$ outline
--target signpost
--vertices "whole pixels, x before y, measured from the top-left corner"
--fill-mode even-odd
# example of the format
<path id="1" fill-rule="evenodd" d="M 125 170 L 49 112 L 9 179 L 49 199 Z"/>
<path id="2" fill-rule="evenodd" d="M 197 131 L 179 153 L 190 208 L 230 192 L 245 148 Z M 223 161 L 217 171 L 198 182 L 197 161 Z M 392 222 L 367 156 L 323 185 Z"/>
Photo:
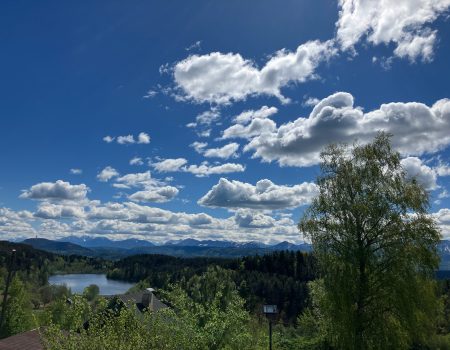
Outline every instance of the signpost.
<path id="1" fill-rule="evenodd" d="M 272 350 L 272 322 L 275 317 L 277 313 L 277 305 L 263 305 L 263 312 L 269 320 L 269 349 Z"/>

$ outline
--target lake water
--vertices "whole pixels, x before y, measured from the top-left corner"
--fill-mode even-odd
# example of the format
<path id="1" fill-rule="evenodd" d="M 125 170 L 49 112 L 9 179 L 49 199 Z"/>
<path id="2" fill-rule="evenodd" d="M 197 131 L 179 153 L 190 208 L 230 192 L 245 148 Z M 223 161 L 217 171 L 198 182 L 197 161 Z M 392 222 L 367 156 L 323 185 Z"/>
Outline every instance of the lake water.
<path id="1" fill-rule="evenodd" d="M 92 284 L 96 284 L 100 290 L 100 295 L 110 295 L 123 294 L 129 289 L 134 286 L 134 284 L 121 281 L 107 279 L 105 274 L 68 274 L 64 275 L 54 275 L 49 277 L 49 283 L 53 285 L 65 285 L 70 288 L 73 293 L 81 294 L 86 287 Z"/>

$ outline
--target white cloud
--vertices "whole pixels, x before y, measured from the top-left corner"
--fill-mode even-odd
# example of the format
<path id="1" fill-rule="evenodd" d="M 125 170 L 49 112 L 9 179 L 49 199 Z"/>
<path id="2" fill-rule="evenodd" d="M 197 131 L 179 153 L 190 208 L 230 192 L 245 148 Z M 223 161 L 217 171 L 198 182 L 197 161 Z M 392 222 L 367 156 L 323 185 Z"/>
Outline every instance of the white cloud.
<path id="1" fill-rule="evenodd" d="M 185 48 L 186 51 L 190 51 L 198 49 L 202 48 L 201 47 L 201 40 L 199 40 L 189 46 Z"/>
<path id="2" fill-rule="evenodd" d="M 420 57 L 425 61 L 432 60 L 437 31 L 430 28 L 430 24 L 447 11 L 450 6 L 450 0 L 381 0 L 377 1 L 369 0 L 339 0 L 340 13 L 337 25 L 337 38 L 344 49 L 352 49 L 356 43 L 363 39 L 374 45 L 393 43 L 396 47 L 394 53 L 397 57 L 408 58 L 413 61 Z"/>
<path id="3" fill-rule="evenodd" d="M 120 184 L 124 186 L 116 186 L 114 187 L 125 188 L 141 187 L 146 188 L 156 186 L 161 182 L 152 178 L 150 171 L 148 171 L 141 173 L 130 173 L 116 179 L 116 184 L 115 185 Z"/>
<path id="4" fill-rule="evenodd" d="M 182 171 L 191 173 L 198 177 L 205 177 L 210 175 L 223 174 L 238 172 L 244 172 L 246 167 L 240 164 L 232 163 L 227 163 L 219 165 L 211 165 L 205 162 L 200 165 L 195 165 L 183 166 Z"/>
<path id="5" fill-rule="evenodd" d="M 299 83 L 316 78 L 315 71 L 319 64 L 328 59 L 336 53 L 332 41 L 323 42 L 317 41 L 309 41 L 299 46 L 295 52 L 280 50 L 259 69 L 251 60 L 245 59 L 239 54 L 214 52 L 206 55 L 193 55 L 177 63 L 174 68 L 174 79 L 177 87 L 182 95 L 179 98 L 200 103 L 226 104 L 236 101 L 245 100 L 248 96 L 261 95 L 276 96 L 283 102 L 290 101 L 282 95 L 281 89 L 294 81 Z"/>
<path id="6" fill-rule="evenodd" d="M 133 157 L 129 162 L 130 165 L 142 165 L 144 164 L 142 158 L 138 157 Z"/>
<path id="7" fill-rule="evenodd" d="M 217 148 L 205 149 L 203 155 L 206 157 L 214 157 L 218 158 L 227 159 L 231 157 L 237 157 L 237 152 L 239 148 L 239 144 L 235 143 L 231 143 L 229 144 L 222 146 L 224 147 Z"/>
<path id="8" fill-rule="evenodd" d="M 439 199 L 450 198 L 450 193 L 445 189 L 440 193 L 439 193 L 438 197 Z"/>
<path id="9" fill-rule="evenodd" d="M 178 158 L 174 159 L 166 159 L 158 162 L 152 163 L 151 164 L 154 168 L 156 170 L 159 172 L 174 172 L 179 171 L 181 167 L 187 164 L 187 160 L 183 158 Z"/>
<path id="10" fill-rule="evenodd" d="M 206 143 L 196 141 L 189 146 L 194 148 L 196 152 L 205 156 L 206 157 L 214 157 L 218 158 L 227 159 L 231 157 L 237 157 L 237 153 L 236 153 L 239 148 L 239 144 L 235 143 L 231 143 L 223 146 L 224 147 L 205 149 L 209 145 Z"/>
<path id="11" fill-rule="evenodd" d="M 37 210 L 34 214 L 34 216 L 44 219 L 70 218 L 83 218 L 85 215 L 84 208 L 81 206 L 69 205 L 51 204 L 53 203 L 44 202 L 38 206 Z"/>
<path id="12" fill-rule="evenodd" d="M 450 166 L 448 164 L 444 164 L 440 163 L 436 168 L 436 171 L 439 177 L 440 176 L 450 176 Z"/>
<path id="13" fill-rule="evenodd" d="M 33 217 L 33 213 L 26 211 L 14 211 L 8 208 L 0 208 L 0 236 L 2 240 L 15 239 L 25 237 L 33 237 L 36 233 L 36 231 L 32 225 Z"/>
<path id="14" fill-rule="evenodd" d="M 41 200 L 57 200 L 55 201 L 63 200 L 78 201 L 86 199 L 86 196 L 89 189 L 85 184 L 76 185 L 72 185 L 68 182 L 66 182 L 59 180 L 54 183 L 48 182 L 44 182 L 34 185 L 28 190 L 25 191 L 18 197 L 23 198 Z"/>
<path id="15" fill-rule="evenodd" d="M 149 90 L 148 90 L 146 94 L 143 97 L 143 98 L 148 99 L 150 99 L 154 97 L 158 94 L 158 91 L 151 89 Z"/>
<path id="16" fill-rule="evenodd" d="M 438 225 L 441 230 L 444 239 L 450 239 L 450 209 L 446 208 L 442 208 L 444 209 L 441 209 L 437 212 L 432 214 L 432 217 L 436 220 Z"/>
<path id="17" fill-rule="evenodd" d="M 145 132 L 141 132 L 137 135 L 136 139 L 132 134 L 114 137 L 110 136 L 104 136 L 103 140 L 108 143 L 112 143 L 115 139 L 118 144 L 124 145 L 129 144 L 149 144 L 151 140 L 150 135 Z"/>
<path id="18" fill-rule="evenodd" d="M 200 142 L 196 141 L 189 146 L 195 149 L 194 150 L 198 153 L 201 154 L 205 151 L 204 150 L 208 145 L 208 143 L 204 142 Z"/>
<path id="19" fill-rule="evenodd" d="M 233 120 L 235 123 L 242 124 L 246 124 L 252 120 L 255 119 L 262 119 L 267 118 L 277 113 L 278 109 L 275 107 L 262 106 L 260 109 L 256 110 L 248 110 L 243 112 L 236 116 Z"/>
<path id="20" fill-rule="evenodd" d="M 129 134 L 131 135 L 122 136 L 118 136 L 117 139 L 117 143 L 122 144 L 134 144 L 136 142 L 133 136 L 133 135 Z"/>
<path id="21" fill-rule="evenodd" d="M 319 103 L 321 101 L 317 98 L 313 97 L 308 97 L 304 100 L 303 105 L 304 106 L 306 106 L 313 107 Z"/>
<path id="22" fill-rule="evenodd" d="M 227 139 L 238 138 L 249 139 L 253 137 L 263 135 L 266 133 L 270 133 L 276 131 L 276 123 L 270 119 L 262 119 L 258 118 L 251 120 L 250 124 L 245 126 L 241 124 L 235 124 L 229 127 L 222 132 L 222 139 Z"/>
<path id="23" fill-rule="evenodd" d="M 139 132 L 137 143 L 142 144 L 149 144 L 150 142 L 150 137 L 147 133 L 143 132 L 141 132 L 140 134 Z"/>
<path id="24" fill-rule="evenodd" d="M 252 209 L 273 210 L 291 208 L 297 207 L 301 205 L 308 204 L 318 191 L 317 186 L 313 183 L 306 182 L 299 185 L 291 186 L 283 186 L 277 185 L 267 179 L 260 180 L 254 185 L 234 180 L 230 181 L 222 177 L 217 184 L 213 186 L 211 190 L 200 199 L 199 198 L 198 204 L 209 207 L 219 207 L 232 209 L 247 208 Z"/>
<path id="25" fill-rule="evenodd" d="M 31 237 L 37 236 L 53 239 L 73 235 L 81 236 L 86 235 L 107 237 L 113 239 L 139 238 L 161 243 L 170 240 L 185 238 L 230 240 L 239 241 L 246 241 L 255 240 L 263 242 L 288 240 L 300 242 L 301 238 L 295 224 L 290 218 L 283 218 L 279 220 L 272 219 L 266 214 L 261 214 L 242 211 L 227 218 L 215 218 L 205 213 L 193 213 L 175 212 L 131 202 L 119 203 L 111 202 L 102 204 L 98 201 L 90 201 L 71 208 L 71 204 L 58 206 L 52 206 L 44 202 L 34 213 L 24 211 L 16 212 L 6 208 L 0 208 L 0 236 L 6 239 L 21 237 Z M 41 225 L 31 224 L 37 222 Z"/>
<path id="26" fill-rule="evenodd" d="M 342 92 L 338 92 L 324 99 L 317 104 L 307 118 L 300 117 L 295 121 L 283 124 L 273 131 L 264 133 L 255 137 L 244 147 L 244 151 L 254 151 L 253 157 L 258 157 L 267 162 L 276 161 L 282 166 L 310 166 L 318 163 L 320 152 L 325 146 L 331 143 L 343 142 L 352 143 L 357 139 L 363 143 L 371 141 L 378 131 L 383 130 L 394 135 L 392 141 L 395 148 L 404 156 L 419 155 L 436 152 L 448 146 L 450 142 L 450 100 L 446 99 L 440 100 L 430 107 L 424 104 L 415 102 L 405 103 L 390 103 L 381 105 L 379 109 L 364 113 L 361 108 L 354 107 L 353 95 Z"/>
<path id="27" fill-rule="evenodd" d="M 422 163 L 420 159 L 416 157 L 408 157 L 401 160 L 401 164 L 403 168 L 406 172 L 409 178 L 416 178 L 419 183 L 423 185 L 426 190 L 434 190 L 438 187 L 436 182 L 437 180 L 437 175 L 435 170 L 428 166 Z"/>
<path id="28" fill-rule="evenodd" d="M 70 168 L 70 173 L 75 175 L 79 175 L 82 174 L 83 170 L 82 172 L 82 169 L 72 168 L 71 170 Z"/>
<path id="29" fill-rule="evenodd" d="M 244 209 L 240 209 L 236 211 L 234 218 L 235 221 L 238 226 L 244 228 L 262 228 L 273 227 L 276 221 L 273 217 L 264 214 L 253 210 Z"/>
<path id="30" fill-rule="evenodd" d="M 204 177 L 215 174 L 223 174 L 235 172 L 241 172 L 245 171 L 245 166 L 240 164 L 232 163 L 228 163 L 217 165 L 211 165 L 206 161 L 199 165 L 188 165 L 187 159 L 181 158 L 175 159 L 167 159 L 153 163 L 149 163 L 153 168 L 159 172 L 186 172 L 191 173 L 198 177 Z M 192 144 L 191 146 L 195 148 Z"/>
<path id="31" fill-rule="evenodd" d="M 99 181 L 106 182 L 115 177 L 119 176 L 119 175 L 118 171 L 110 166 L 106 166 L 97 176 L 97 178 Z"/>
<path id="32" fill-rule="evenodd" d="M 220 118 L 220 111 L 216 108 L 212 108 L 209 110 L 203 112 L 196 116 L 196 121 L 195 125 L 201 124 L 202 125 L 209 125 L 216 121 Z"/>
<path id="33" fill-rule="evenodd" d="M 169 201 L 175 197 L 179 193 L 178 189 L 172 186 L 163 186 L 165 187 L 156 188 L 145 190 L 139 191 L 132 194 L 128 197 L 130 200 L 140 202 L 165 202 Z"/>

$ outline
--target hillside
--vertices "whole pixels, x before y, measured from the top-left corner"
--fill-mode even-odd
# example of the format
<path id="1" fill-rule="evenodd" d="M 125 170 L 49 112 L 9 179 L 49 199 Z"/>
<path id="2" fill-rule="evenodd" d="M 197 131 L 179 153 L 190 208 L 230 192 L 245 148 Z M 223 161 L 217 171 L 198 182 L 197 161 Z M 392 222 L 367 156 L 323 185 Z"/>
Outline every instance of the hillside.
<path id="1" fill-rule="evenodd" d="M 69 242 L 64 242 L 54 241 L 46 239 L 40 238 L 34 238 L 30 239 L 23 240 L 23 243 L 31 246 L 38 249 L 57 254 L 68 255 L 74 255 L 87 256 L 91 257 L 96 255 L 89 249 Z"/>

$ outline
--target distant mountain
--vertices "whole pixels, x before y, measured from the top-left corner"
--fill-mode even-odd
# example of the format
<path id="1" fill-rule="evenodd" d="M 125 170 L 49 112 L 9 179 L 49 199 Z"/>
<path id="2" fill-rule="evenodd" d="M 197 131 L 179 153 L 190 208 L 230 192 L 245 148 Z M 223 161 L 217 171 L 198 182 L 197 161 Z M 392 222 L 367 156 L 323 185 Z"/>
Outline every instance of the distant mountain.
<path id="1" fill-rule="evenodd" d="M 200 240 L 192 239 L 187 239 L 170 241 L 166 242 L 163 246 L 172 246 L 195 247 L 210 247 L 227 248 L 235 246 L 235 242 L 230 241 L 226 241 L 204 240 Z"/>
<path id="2" fill-rule="evenodd" d="M 312 246 L 310 244 L 304 243 L 300 244 L 296 244 L 285 241 L 282 242 L 275 245 L 271 246 L 271 249 L 276 250 L 292 250 L 296 251 L 298 250 L 308 252 L 312 250 Z"/>
<path id="3" fill-rule="evenodd" d="M 440 270 L 450 270 L 450 241 L 448 240 L 441 240 L 441 241 L 438 246 L 438 251 L 441 258 L 440 265 Z"/>
<path id="4" fill-rule="evenodd" d="M 236 242 L 232 241 L 210 240 L 183 239 L 185 240 L 171 241 L 167 242 L 162 246 L 171 246 L 194 247 L 200 247 L 223 248 L 271 248 L 263 243 L 251 241 L 252 242 Z"/>
<path id="5" fill-rule="evenodd" d="M 135 239 L 130 239 L 117 241 L 111 240 L 105 237 L 96 237 L 84 236 L 80 237 L 74 236 L 70 236 L 58 240 L 61 242 L 69 242 L 87 248 L 111 248 L 126 249 L 130 249 L 138 247 L 150 247 L 155 246 L 153 243 L 148 241 Z"/>
<path id="6" fill-rule="evenodd" d="M 68 255 L 72 255 L 93 256 L 95 255 L 93 251 L 87 248 L 78 245 L 73 243 L 67 242 L 54 241 L 46 239 L 40 238 L 33 238 L 29 239 L 25 239 L 22 243 L 27 244 L 33 247 L 33 248 L 42 250 L 58 254 Z"/>

